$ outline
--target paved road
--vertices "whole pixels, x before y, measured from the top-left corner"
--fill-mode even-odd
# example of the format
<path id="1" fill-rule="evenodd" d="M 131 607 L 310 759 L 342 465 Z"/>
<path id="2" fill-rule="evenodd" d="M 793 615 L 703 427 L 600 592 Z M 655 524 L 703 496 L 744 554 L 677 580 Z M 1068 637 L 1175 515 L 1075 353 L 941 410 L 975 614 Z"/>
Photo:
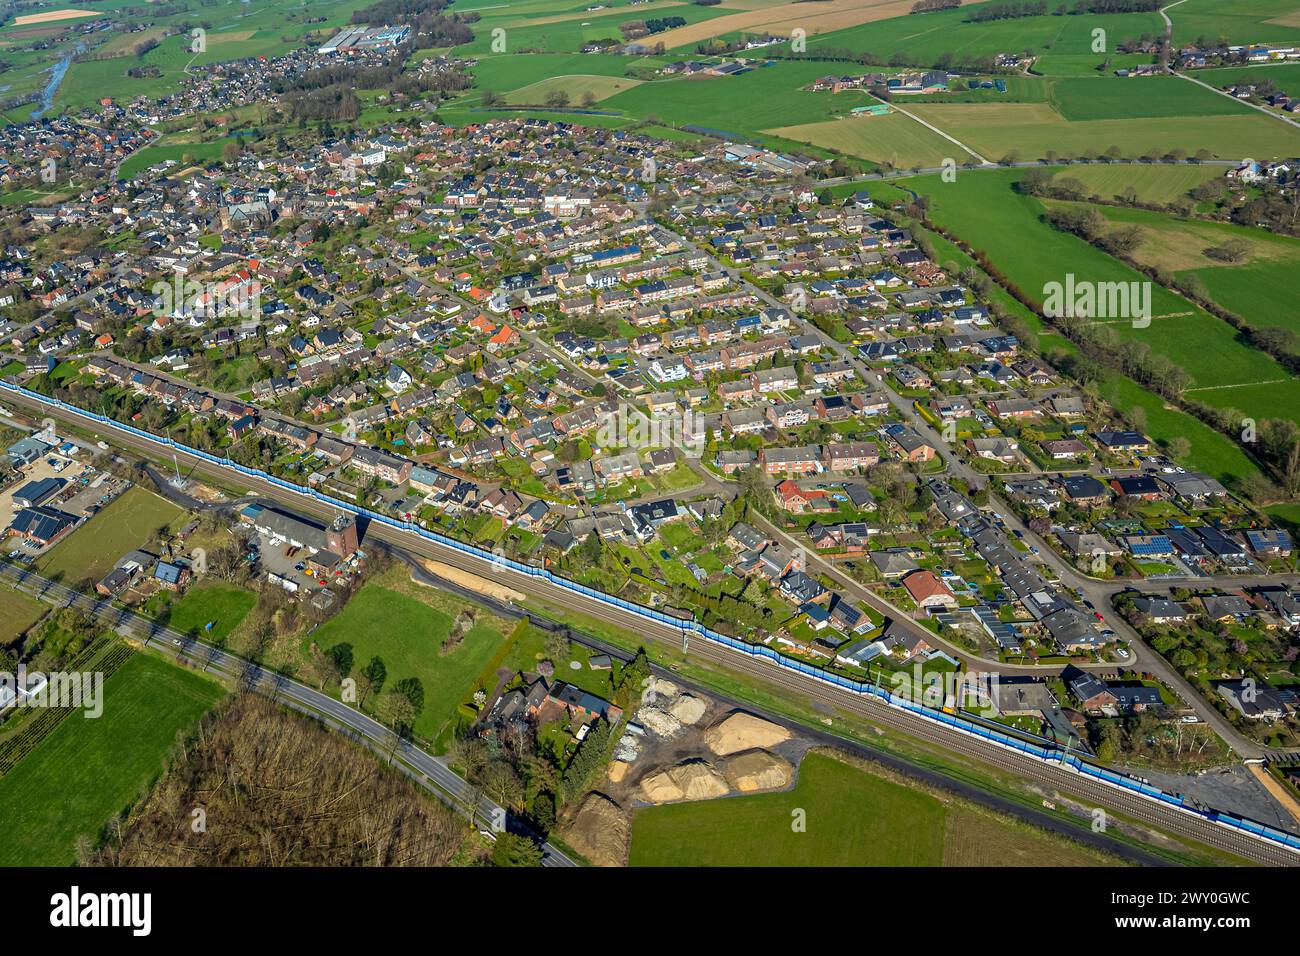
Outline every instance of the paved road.
<path id="1" fill-rule="evenodd" d="M 526 828 L 508 816 L 505 810 L 450 769 L 448 765 L 361 712 L 321 692 L 158 623 L 85 594 L 9 562 L 0 562 L 0 576 L 18 589 L 56 607 L 74 607 L 123 635 L 158 651 L 216 673 L 327 723 L 370 749 L 477 826 L 488 827 L 495 821 L 505 821 L 508 829 L 527 832 Z M 548 842 L 543 845 L 543 866 L 576 866 L 573 860 Z"/>

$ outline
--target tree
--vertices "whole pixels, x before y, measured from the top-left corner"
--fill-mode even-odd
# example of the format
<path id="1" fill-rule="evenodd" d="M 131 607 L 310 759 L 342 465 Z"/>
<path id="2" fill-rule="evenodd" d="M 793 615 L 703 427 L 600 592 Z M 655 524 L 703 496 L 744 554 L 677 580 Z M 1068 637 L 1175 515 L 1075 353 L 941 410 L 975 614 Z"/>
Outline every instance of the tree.
<path id="1" fill-rule="evenodd" d="M 368 693 L 372 692 L 378 694 L 382 688 L 387 676 L 386 666 L 380 657 L 374 656 L 367 664 L 361 673 L 363 687 L 361 698 L 363 703 Z"/>
<path id="2" fill-rule="evenodd" d="M 543 854 L 540 846 L 530 838 L 517 834 L 507 832 L 498 834 L 492 854 L 492 865 L 499 867 L 541 867 Z"/>
<path id="3" fill-rule="evenodd" d="M 410 737 L 417 714 L 408 696 L 395 687 L 380 698 L 378 714 L 382 722 L 389 726 L 401 737 Z"/>

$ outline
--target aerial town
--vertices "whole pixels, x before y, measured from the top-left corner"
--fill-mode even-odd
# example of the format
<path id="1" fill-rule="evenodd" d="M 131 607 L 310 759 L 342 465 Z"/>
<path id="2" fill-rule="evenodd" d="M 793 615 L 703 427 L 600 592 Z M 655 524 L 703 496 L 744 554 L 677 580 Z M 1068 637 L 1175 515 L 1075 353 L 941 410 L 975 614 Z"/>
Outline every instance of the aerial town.
<path id="1" fill-rule="evenodd" d="M 98 95 L 18 121 L 33 101 L 10 103 L 0 134 L 0 518 L 6 533 L 0 579 L 0 862 L 10 866 L 967 866 L 997 845 L 1008 866 L 1286 866 L 1300 861 L 1300 401 L 1288 388 L 1299 364 L 1291 331 L 1262 326 L 1250 302 L 1290 282 L 1299 149 L 1245 160 L 1188 142 L 1161 155 L 978 152 L 922 118 L 1027 105 L 1023 84 L 1067 54 L 1001 50 L 979 64 L 821 50 L 789 95 L 843 103 L 829 126 L 917 124 L 948 138 L 955 162 L 886 160 L 799 138 L 794 121 L 762 136 L 725 135 L 718 110 L 609 123 L 626 92 L 507 94 L 491 26 L 506 13 L 403 0 L 334 9 L 289 14 L 295 39 L 242 57 L 205 54 L 250 43 L 199 25 L 182 71 L 152 60 L 154 46 L 189 42 L 191 20 L 170 12 L 88 21 L 72 9 L 11 42 L 125 51 L 64 68 L 138 61 Z M 538 85 L 583 75 L 580 60 L 648 61 L 628 88 L 690 83 L 705 93 L 791 71 L 796 42 L 757 17 L 741 36 L 700 33 L 713 8 L 699 0 L 679 16 L 624 23 L 617 42 L 584 32 L 561 73 L 536 46 Z M 1086 79 L 1106 98 L 1169 82 L 1273 129 L 1300 106 L 1283 92 L 1298 45 L 1127 34 Z M 113 773 L 68 803 L 33 811 L 42 774 L 93 743 L 54 692 L 78 674 L 111 728 Z M 986 207 L 947 209 L 945 195 L 1003 182 L 987 203 L 1039 209 L 1016 247 L 969 229 Z M 1052 13 L 1029 4 L 978 4 L 960 25 L 1155 16 L 1154 4 Z M 877 794 L 836 836 L 790 837 L 790 808 L 821 807 L 839 791 Z M 174 830 L 195 801 L 221 823 L 206 841 Z M 880 819 L 889 802 L 917 833 L 885 850 Z M 280 801 L 301 785 L 303 806 L 348 794 L 327 820 Z M 1038 296 L 1033 248 L 1065 259 Z M 920 3 L 899 19 L 956 17 L 966 6 Z M 392 809 L 378 856 L 365 806 Z M 1188 350 L 1158 338 L 1184 316 Z M 224 761 L 257 795 L 226 790 Z"/>

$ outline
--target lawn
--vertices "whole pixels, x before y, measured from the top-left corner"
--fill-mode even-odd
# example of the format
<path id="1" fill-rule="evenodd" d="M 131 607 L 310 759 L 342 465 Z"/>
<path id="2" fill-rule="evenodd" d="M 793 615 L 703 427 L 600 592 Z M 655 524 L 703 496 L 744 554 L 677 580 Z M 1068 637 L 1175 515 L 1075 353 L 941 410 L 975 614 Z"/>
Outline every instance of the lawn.
<path id="1" fill-rule="evenodd" d="M 167 622 L 169 626 L 183 633 L 198 632 L 204 639 L 219 641 L 228 636 L 254 606 L 257 598 L 251 591 L 222 581 L 207 579 L 198 582 L 178 601 L 170 606 Z M 204 630 L 209 623 L 213 625 L 210 631 Z"/>
<path id="2" fill-rule="evenodd" d="M 1005 821 L 959 803 L 946 803 L 922 789 L 890 780 L 821 753 L 809 753 L 802 762 L 792 791 L 642 808 L 635 811 L 630 861 L 633 866 L 922 866 L 961 865 L 1079 865 L 1097 862 L 1089 853 L 1039 831 Z M 796 832 L 792 825 L 797 810 L 805 811 L 806 831 Z"/>
<path id="3" fill-rule="evenodd" d="M 126 808 L 161 770 L 166 755 L 178 733 L 187 730 L 225 693 L 219 686 L 195 674 L 152 657 L 137 654 L 105 681 L 103 715 L 95 720 L 72 714 L 0 781 L 0 866 L 34 865 L 63 866 L 74 864 L 76 842 L 83 835 L 94 839 L 109 818 Z"/>
<path id="4" fill-rule="evenodd" d="M 477 620 L 458 647 L 446 654 L 440 649 L 450 633 L 458 609 L 472 606 L 446 595 L 439 595 L 448 610 L 443 610 L 407 595 L 373 583 L 364 586 L 341 612 L 313 633 L 309 639 L 325 651 L 340 643 L 352 644 L 355 676 L 376 655 L 383 660 L 387 673 L 386 688 L 405 678 L 416 677 L 423 683 L 426 706 L 415 722 L 415 733 L 428 740 L 437 740 L 455 724 L 458 706 L 472 692 L 476 678 L 504 644 L 508 625 L 502 620 L 479 609 Z M 374 700 L 364 701 L 366 710 L 374 709 Z"/>
<path id="5" fill-rule="evenodd" d="M 34 598 L 6 586 L 0 588 L 0 646 L 8 644 L 34 624 L 44 613 L 46 606 Z"/>
<path id="6" fill-rule="evenodd" d="M 122 556 L 132 550 L 150 544 L 159 528 L 166 526 L 174 529 L 187 516 L 184 510 L 153 493 L 137 486 L 129 489 L 60 542 L 38 560 L 36 567 L 42 574 L 70 581 L 90 580 L 97 581 L 110 571 Z"/>

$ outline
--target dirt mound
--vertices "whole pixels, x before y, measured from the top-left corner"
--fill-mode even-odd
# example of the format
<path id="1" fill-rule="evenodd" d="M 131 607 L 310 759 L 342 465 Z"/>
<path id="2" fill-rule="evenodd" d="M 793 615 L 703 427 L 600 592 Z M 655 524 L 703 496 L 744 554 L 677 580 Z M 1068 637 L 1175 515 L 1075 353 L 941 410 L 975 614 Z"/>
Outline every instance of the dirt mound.
<path id="1" fill-rule="evenodd" d="M 701 760 L 693 760 L 682 763 L 668 772 L 688 800 L 702 800 L 726 795 L 729 791 L 726 781 L 711 764 Z"/>
<path id="2" fill-rule="evenodd" d="M 572 824 L 565 833 L 565 838 L 569 845 L 592 863 L 599 866 L 623 866 L 626 860 L 630 834 L 630 822 L 628 816 L 619 805 L 604 795 L 593 791 L 585 798 L 576 815 Z"/>
<path id="3" fill-rule="evenodd" d="M 684 693 L 669 709 L 669 714 L 685 725 L 694 725 L 701 719 L 707 710 L 708 706 L 707 702 L 689 693 Z"/>
<path id="4" fill-rule="evenodd" d="M 643 698 L 652 701 L 657 699 L 674 698 L 680 693 L 679 687 L 674 683 L 664 678 L 651 678 L 647 683 Z"/>
<path id="5" fill-rule="evenodd" d="M 704 738 L 707 745 L 717 755 L 726 756 L 748 750 L 768 748 L 789 740 L 792 735 L 786 728 L 750 714 L 735 711 L 719 724 L 705 731 Z"/>
<path id="6" fill-rule="evenodd" d="M 643 779 L 640 785 L 642 798 L 648 802 L 657 804 L 680 800 L 684 798 L 684 792 L 675 782 L 667 771 L 661 771 Z"/>
<path id="7" fill-rule="evenodd" d="M 662 803 L 680 800 L 704 800 L 726 795 L 730 790 L 723 776 L 707 761 L 693 759 L 645 778 L 641 783 L 642 798 L 651 803 Z"/>
<path id="8" fill-rule="evenodd" d="M 792 765 L 782 757 L 762 750 L 752 750 L 726 759 L 722 764 L 722 771 L 731 788 L 741 792 L 750 792 L 784 788 L 791 782 L 793 770 Z"/>
<path id="9" fill-rule="evenodd" d="M 622 760 L 615 759 L 610 762 L 608 770 L 608 779 L 614 783 L 619 783 L 625 778 L 629 767 L 629 763 Z"/>

